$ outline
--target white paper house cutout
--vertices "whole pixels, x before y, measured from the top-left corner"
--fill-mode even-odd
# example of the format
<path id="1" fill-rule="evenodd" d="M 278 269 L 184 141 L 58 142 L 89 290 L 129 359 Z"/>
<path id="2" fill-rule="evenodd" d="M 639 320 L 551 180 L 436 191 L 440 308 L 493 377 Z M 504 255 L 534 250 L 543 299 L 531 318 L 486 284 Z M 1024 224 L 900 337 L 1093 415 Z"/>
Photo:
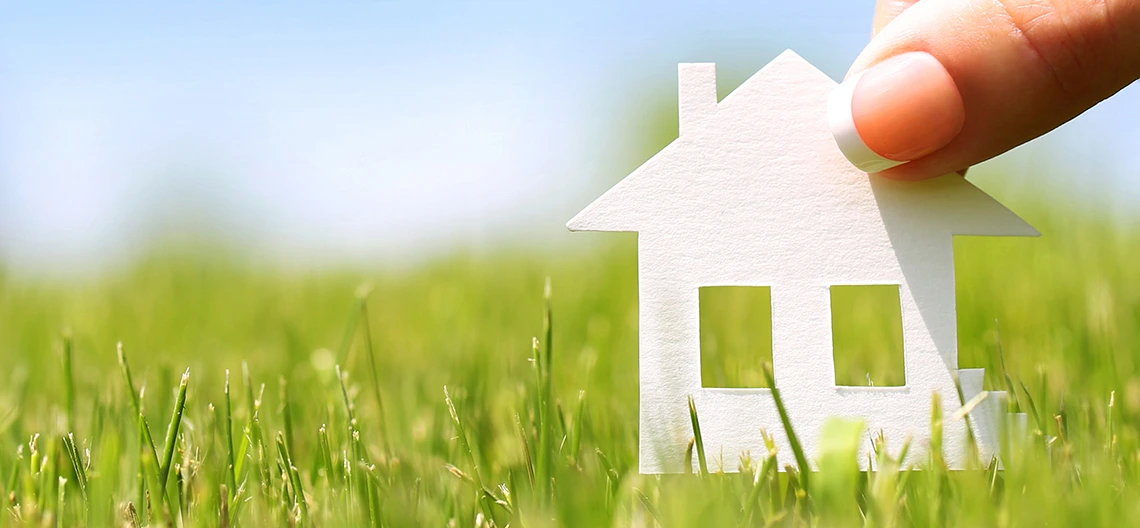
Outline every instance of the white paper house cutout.
<path id="1" fill-rule="evenodd" d="M 939 392 L 943 406 L 945 455 L 951 468 L 965 466 L 968 437 L 965 422 L 952 414 L 982 391 L 983 369 L 958 369 L 952 235 L 1038 236 L 1034 228 L 961 177 L 950 175 L 921 182 L 898 182 L 862 173 L 843 157 L 829 131 L 826 107 L 835 82 L 789 49 L 718 103 L 714 64 L 679 64 L 679 137 L 569 221 L 571 231 L 637 231 L 640 316 L 640 472 L 653 474 L 683 471 L 685 449 L 692 435 L 686 397 L 694 397 L 710 466 L 736 472 L 741 453 L 765 454 L 761 428 L 776 436 L 780 466 L 794 463 L 769 389 L 702 388 L 700 368 L 698 288 L 706 286 L 770 286 L 774 375 L 795 429 L 809 457 L 814 457 L 822 423 L 830 416 L 859 417 L 867 423 L 863 450 L 870 450 L 870 435 L 884 431 L 892 453 L 912 436 L 911 462 L 923 460 L 929 442 L 932 393 Z M 829 286 L 888 283 L 899 286 L 904 341 L 905 387 L 836 387 L 833 362 Z M 984 460 L 997 451 L 1006 394 L 992 392 L 968 416 Z M 961 399 L 954 378 L 960 379 Z"/>

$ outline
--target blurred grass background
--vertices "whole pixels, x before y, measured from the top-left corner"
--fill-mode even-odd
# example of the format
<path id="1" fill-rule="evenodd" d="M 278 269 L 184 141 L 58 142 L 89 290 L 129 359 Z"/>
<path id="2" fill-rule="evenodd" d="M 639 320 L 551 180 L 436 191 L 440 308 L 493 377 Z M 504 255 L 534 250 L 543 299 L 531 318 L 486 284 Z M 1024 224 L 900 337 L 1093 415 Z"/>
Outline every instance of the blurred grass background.
<path id="1" fill-rule="evenodd" d="M 763 365 L 772 363 L 771 289 L 764 286 L 718 286 L 699 288 L 699 314 L 702 386 L 735 388 L 758 387 L 768 387 L 763 372 Z"/>
<path id="2" fill-rule="evenodd" d="M 548 276 L 552 285 L 551 388 L 565 432 L 577 431 L 577 452 L 567 454 L 565 437 L 558 447 L 568 465 L 556 471 L 555 501 L 528 509 L 530 525 L 625 524 L 648 504 L 665 520 L 734 519 L 740 509 L 723 501 L 733 494 L 670 478 L 662 480 L 636 476 L 637 402 L 635 236 L 598 234 L 598 246 L 584 252 L 510 249 L 482 254 L 455 254 L 412 268 L 304 272 L 275 269 L 223 251 L 156 252 L 123 272 L 60 283 L 3 275 L 0 284 L 0 473 L 28 463 L 16 453 L 35 432 L 51 439 L 70 429 L 98 466 L 108 438 L 89 435 L 116 428 L 125 454 L 106 464 L 118 468 L 108 512 L 137 496 L 129 448 L 132 428 L 115 362 L 115 343 L 122 341 L 139 385 L 145 383 L 146 412 L 158 439 L 175 395 L 178 372 L 191 367 L 183 454 L 201 469 L 188 493 L 204 503 L 219 479 L 217 423 L 225 369 L 236 378 L 246 362 L 254 385 L 268 384 L 260 409 L 266 432 L 284 427 L 278 379 L 288 381 L 293 454 L 309 487 L 320 483 L 318 428 L 343 420 L 333 369 L 338 360 L 348 373 L 350 393 L 373 461 L 386 469 L 385 518 L 389 524 L 471 522 L 480 510 L 446 463 L 469 471 L 441 392 L 448 386 L 485 479 L 516 484 L 536 447 L 522 442 L 515 413 L 529 420 L 535 388 L 531 337 L 543 337 L 543 287 Z M 1004 372 L 1030 397 L 1039 417 L 1030 417 L 1043 461 L 1065 455 L 1080 458 L 1075 478 L 1059 479 L 1060 464 L 1026 464 L 1015 477 L 1040 481 L 1021 493 L 971 496 L 963 483 L 940 509 L 946 520 L 981 519 L 1092 525 L 1136 514 L 1133 498 L 1140 452 L 1140 377 L 1136 370 L 1140 325 L 1140 240 L 1134 229 L 1052 209 L 1021 208 L 1045 235 L 1039 239 L 961 238 L 955 243 L 961 367 L 986 367 L 988 388 L 1005 390 Z M 849 329 L 868 345 L 850 349 L 847 377 L 859 382 L 892 338 L 889 332 L 856 318 Z M 73 336 L 74 412 L 68 419 L 62 354 L 64 333 Z M 362 284 L 367 291 L 367 342 L 357 330 L 346 336 Z M 244 511 L 244 522 L 282 520 L 270 505 Z M 916 505 L 902 502 L 904 524 L 922 524 Z M 250 414 L 240 398 L 235 405 L 235 431 Z M 186 516 L 201 525 L 217 521 L 216 512 Z M 748 382 L 746 370 L 729 362 L 721 367 Z M 376 386 L 371 380 L 368 349 L 375 354 Z M 726 318 L 750 312 L 728 304 Z M 3 488 L 16 504 L 24 491 Z M 728 335 L 729 343 L 745 343 L 741 335 Z M 385 404 L 382 418 L 373 390 Z M 1017 404 L 1028 413 L 1026 395 Z"/>

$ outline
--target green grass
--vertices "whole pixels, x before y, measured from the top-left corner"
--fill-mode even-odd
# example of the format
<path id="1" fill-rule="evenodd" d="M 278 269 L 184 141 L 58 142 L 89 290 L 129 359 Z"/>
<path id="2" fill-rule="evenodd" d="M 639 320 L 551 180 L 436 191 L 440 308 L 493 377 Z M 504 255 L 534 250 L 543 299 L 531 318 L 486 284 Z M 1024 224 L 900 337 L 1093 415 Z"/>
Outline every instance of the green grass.
<path id="1" fill-rule="evenodd" d="M 832 319 L 832 338 L 837 385 L 858 386 L 905 386 L 904 351 L 901 306 L 898 285 L 872 285 L 850 286 L 835 285 L 830 288 Z"/>
<path id="2" fill-rule="evenodd" d="M 1010 453 L 1002 471 L 982 461 L 974 469 L 948 473 L 936 451 L 919 472 L 886 453 L 855 453 L 860 423 L 831 423 L 820 453 L 806 453 L 820 472 L 778 472 L 773 452 L 751 453 L 740 474 L 719 473 L 719 457 L 693 453 L 703 468 L 699 475 L 641 476 L 637 469 L 636 267 L 634 237 L 593 235 L 601 244 L 592 251 L 533 254 L 508 250 L 485 256 L 456 255 L 406 270 L 287 272 L 221 255 L 157 254 L 120 273 L 68 282 L 0 276 L 0 526 L 161 525 L 473 526 L 730 526 L 1129 525 L 1140 518 L 1140 235 L 1127 229 L 1044 210 L 1029 215 L 1047 236 L 1040 239 L 964 239 L 956 242 L 960 366 L 987 368 L 987 387 L 1016 392 L 1015 406 L 1030 414 L 1030 440 Z M 874 457 L 882 471 L 868 475 L 855 471 L 855 456 Z M 737 454 L 724 453 L 725 465 L 737 466 Z"/>
<path id="3" fill-rule="evenodd" d="M 769 386 L 764 377 L 763 366 L 772 363 L 772 335 L 771 292 L 769 287 L 754 287 L 719 286 L 698 288 L 702 387 L 755 388 Z"/>

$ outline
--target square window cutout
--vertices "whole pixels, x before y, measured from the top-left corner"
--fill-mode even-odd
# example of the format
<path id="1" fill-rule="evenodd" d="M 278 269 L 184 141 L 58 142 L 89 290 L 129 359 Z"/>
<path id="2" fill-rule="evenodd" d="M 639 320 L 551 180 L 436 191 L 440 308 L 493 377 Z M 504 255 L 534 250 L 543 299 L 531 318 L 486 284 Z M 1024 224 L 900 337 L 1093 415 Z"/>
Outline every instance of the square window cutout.
<path id="1" fill-rule="evenodd" d="M 905 386 L 905 371 L 900 297 L 898 285 L 859 285 L 855 286 L 832 286 L 830 290 L 832 320 L 833 354 L 836 382 L 837 386 Z"/>
<path id="2" fill-rule="evenodd" d="M 764 286 L 715 286 L 699 288 L 701 381 L 704 388 L 769 388 L 764 376 L 763 365 L 772 365 L 772 336 L 771 289 Z"/>

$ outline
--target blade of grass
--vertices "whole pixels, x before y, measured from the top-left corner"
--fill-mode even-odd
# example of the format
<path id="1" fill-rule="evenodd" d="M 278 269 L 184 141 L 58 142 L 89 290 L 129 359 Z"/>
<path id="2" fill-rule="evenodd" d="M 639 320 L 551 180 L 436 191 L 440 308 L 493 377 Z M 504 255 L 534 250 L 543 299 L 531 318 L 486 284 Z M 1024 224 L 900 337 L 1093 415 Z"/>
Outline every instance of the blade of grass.
<path id="1" fill-rule="evenodd" d="M 342 372 L 340 365 L 339 364 L 334 366 L 336 375 L 338 379 L 339 386 L 345 407 L 347 420 L 349 424 L 350 433 L 354 427 L 355 419 L 354 405 L 350 397 L 349 397 L 346 385 L 346 374 Z"/>
<path id="2" fill-rule="evenodd" d="M 382 526 L 381 521 L 381 517 L 382 513 L 378 497 L 378 486 L 374 475 L 372 471 L 373 467 L 366 467 L 362 472 L 365 482 L 365 488 L 371 525 L 378 528 Z"/>
<path id="3" fill-rule="evenodd" d="M 62 528 L 65 526 L 64 522 L 66 517 L 65 512 L 65 495 L 67 479 L 61 476 L 57 478 L 57 491 L 56 510 L 55 515 L 57 528 Z"/>
<path id="4" fill-rule="evenodd" d="M 683 474 L 693 474 L 693 454 L 695 446 L 695 438 L 690 438 L 686 446 L 684 457 L 684 463 Z"/>
<path id="5" fill-rule="evenodd" d="M 357 504 L 361 511 L 361 518 L 368 518 L 370 526 L 377 526 L 377 516 L 367 472 L 368 463 L 366 449 L 363 444 L 360 431 L 353 429 L 350 441 L 350 450 L 352 454 L 350 461 L 352 468 L 351 476 L 353 480 L 357 494 L 356 498 Z"/>
<path id="6" fill-rule="evenodd" d="M 539 340 L 535 337 L 532 341 L 532 358 L 536 379 L 536 397 L 534 403 L 536 420 L 537 446 L 535 452 L 535 469 L 537 485 L 536 489 L 540 500 L 545 501 L 549 491 L 551 470 L 550 465 L 550 444 L 551 428 L 547 395 L 546 380 Z"/>
<path id="7" fill-rule="evenodd" d="M 1105 441 L 1105 452 L 1112 456 L 1114 451 L 1116 442 L 1116 433 L 1114 413 L 1115 401 L 1115 391 L 1110 391 L 1110 395 L 1106 411 L 1106 429 L 1107 433 Z"/>
<path id="8" fill-rule="evenodd" d="M 86 512 L 88 508 L 87 483 L 87 478 L 86 469 L 79 452 L 74 442 L 74 438 L 71 432 L 62 437 L 64 448 L 64 452 L 76 477 L 77 484 L 80 490 L 84 508 Z"/>
<path id="9" fill-rule="evenodd" d="M 224 488 L 228 493 L 220 499 L 223 503 L 227 503 L 234 498 L 232 494 L 236 491 L 236 484 L 237 478 L 235 458 L 235 450 L 233 441 L 232 420 L 232 409 L 230 385 L 230 371 L 226 368 L 223 388 L 224 396 L 223 418 L 224 422 L 222 429 L 228 465 L 224 481 Z"/>
<path id="10" fill-rule="evenodd" d="M 288 382 L 283 375 L 279 380 L 279 395 L 281 407 L 280 413 L 282 417 L 285 441 L 290 453 L 293 452 L 295 444 L 293 440 L 293 413 L 290 399 Z"/>
<path id="11" fill-rule="evenodd" d="M 117 356 L 121 371 L 124 377 L 134 410 L 141 420 L 142 428 L 141 433 L 154 458 L 157 460 L 157 453 L 150 430 L 143 413 L 141 402 L 140 393 L 136 392 L 130 370 L 121 341 L 117 345 Z"/>
<path id="12" fill-rule="evenodd" d="M 218 521 L 217 526 L 220 528 L 229 528 L 231 519 L 230 514 L 229 501 L 232 494 L 225 484 L 219 484 L 219 500 Z"/>
<path id="13" fill-rule="evenodd" d="M 247 417 L 247 423 L 252 422 L 254 413 L 255 413 L 256 401 L 254 394 L 253 384 L 247 363 L 242 360 L 242 378 L 243 384 L 246 390 L 247 406 L 247 412 L 249 413 Z"/>
<path id="14" fill-rule="evenodd" d="M 145 455 L 157 462 L 158 458 L 152 434 L 143 412 L 140 393 L 135 390 L 131 373 L 122 343 L 118 342 L 116 346 L 118 362 L 126 384 L 137 419 L 141 448 Z M 142 471 L 144 477 L 139 484 L 139 491 L 140 495 L 145 493 L 145 471 Z M 165 503 L 166 494 L 164 489 L 156 489 L 163 503 Z M 146 509 L 144 509 L 144 523 L 150 519 Z M 139 496 L 139 501 L 142 506 L 144 497 Z"/>
<path id="15" fill-rule="evenodd" d="M 552 335 L 553 331 L 552 308 L 552 290 L 550 277 L 546 277 L 544 289 L 544 313 L 543 324 L 544 346 L 544 365 L 549 389 L 549 378 L 551 371 L 553 350 Z"/>
<path id="16" fill-rule="evenodd" d="M 586 403 L 586 392 L 580 389 L 578 393 L 578 398 L 573 420 L 573 428 L 571 431 L 569 446 L 570 459 L 573 465 L 577 467 L 578 463 L 582 432 Z"/>
<path id="17" fill-rule="evenodd" d="M 17 487 L 19 483 L 21 462 L 23 462 L 23 445 L 19 445 L 17 448 L 13 466 L 7 481 L 6 492 L 14 497 Z"/>
<path id="18" fill-rule="evenodd" d="M 241 364 L 242 368 L 242 382 L 246 390 L 247 408 L 247 413 L 246 422 L 242 433 L 242 437 L 234 461 L 234 474 L 235 482 L 243 482 L 244 468 L 246 458 L 252 443 L 252 429 L 255 411 L 255 403 L 253 392 L 252 383 L 247 364 L 244 360 Z"/>
<path id="19" fill-rule="evenodd" d="M 165 501 L 165 490 L 159 483 L 158 463 L 153 451 L 149 450 L 143 445 L 140 460 L 140 470 L 144 478 L 145 486 L 140 484 L 140 492 L 144 496 L 140 505 L 147 505 L 143 512 L 143 523 L 148 524 L 153 520 L 155 512 L 162 512 Z M 141 416 L 138 421 L 140 430 L 146 426 Z"/>
<path id="20" fill-rule="evenodd" d="M 332 454 L 331 446 L 326 427 L 323 423 L 318 430 L 318 438 L 320 457 L 320 461 L 324 468 L 324 476 L 326 480 L 326 485 L 331 486 L 334 479 L 334 473 L 335 469 Z"/>
<path id="21" fill-rule="evenodd" d="M 181 423 L 185 406 L 185 404 L 190 372 L 188 368 L 182 375 L 175 404 L 166 434 L 163 458 L 159 467 L 159 481 L 160 489 L 164 491 L 172 464 L 178 433 Z"/>
<path id="22" fill-rule="evenodd" d="M 942 468 L 945 466 L 943 448 L 943 427 L 942 408 L 939 393 L 933 392 L 931 399 L 931 419 L 930 454 L 932 462 L 937 468 Z"/>
<path id="23" fill-rule="evenodd" d="M 769 473 L 773 471 L 776 467 L 776 459 L 775 452 L 773 449 L 765 458 L 763 463 L 759 472 L 755 474 L 751 489 L 747 501 L 744 506 L 740 527 L 751 526 L 755 508 L 759 501 L 760 494 L 766 489 L 770 489 L 768 485 L 769 479 Z"/>
<path id="24" fill-rule="evenodd" d="M 72 338 L 70 332 L 65 332 L 63 336 L 63 358 L 64 394 L 66 417 L 66 428 L 68 432 L 74 432 L 75 423 L 75 388 L 73 371 L 72 352 Z"/>
<path id="25" fill-rule="evenodd" d="M 536 339 L 532 342 L 536 368 L 538 376 L 539 436 L 537 456 L 536 478 L 538 485 L 540 500 L 545 502 L 550 500 L 553 490 L 553 451 L 554 419 L 552 377 L 552 364 L 553 350 L 552 337 L 553 331 L 552 308 L 552 290 L 550 278 L 546 277 L 544 285 L 543 339 L 540 353 L 540 342 Z"/>
<path id="26" fill-rule="evenodd" d="M 700 471 L 700 476 L 704 477 L 709 474 L 704 446 L 694 399 L 690 395 L 688 398 L 688 405 L 693 433 L 693 438 Z"/>
<path id="27" fill-rule="evenodd" d="M 344 462 L 344 471 L 346 483 L 346 491 L 351 489 L 356 491 L 355 497 L 357 508 L 360 512 L 360 519 L 372 518 L 371 502 L 367 495 L 367 485 L 358 466 L 363 457 L 363 450 L 360 445 L 360 433 L 356 428 L 356 422 L 354 404 L 348 393 L 346 382 L 347 375 L 343 372 L 339 364 L 334 366 L 346 413 L 348 448 L 345 453 Z M 345 499 L 351 501 L 353 497 L 352 493 L 345 493 Z"/>
<path id="28" fill-rule="evenodd" d="M 283 435 L 279 432 L 276 438 L 277 448 L 283 464 L 286 470 L 293 492 L 294 506 L 300 508 L 303 519 L 308 520 L 308 507 L 304 495 L 304 491 L 299 473 L 293 462 L 291 454 Z"/>
<path id="29" fill-rule="evenodd" d="M 531 449 L 527 435 L 518 413 L 515 413 L 515 421 L 517 430 L 522 444 L 525 466 L 528 479 L 532 489 L 535 487 L 535 470 L 531 453 Z"/>
<path id="30" fill-rule="evenodd" d="M 247 405 L 247 419 L 244 427 L 240 445 L 237 451 L 235 459 L 234 476 L 236 482 L 245 482 L 245 460 L 252 457 L 250 450 L 257 451 L 257 443 L 261 436 L 257 433 L 260 429 L 259 422 L 259 416 L 260 398 L 255 398 L 253 389 L 253 385 L 246 362 L 242 361 L 242 368 L 243 383 L 246 389 Z"/>
<path id="31" fill-rule="evenodd" d="M 662 523 L 660 513 L 647 496 L 638 488 L 633 488 L 633 492 L 638 499 L 640 503 L 645 509 L 646 511 L 657 525 L 661 525 Z"/>
<path id="32" fill-rule="evenodd" d="M 555 399 L 554 404 L 554 414 L 557 418 L 557 423 L 559 427 L 559 435 L 563 440 L 559 443 L 564 445 L 569 435 L 569 429 L 566 422 L 564 410 L 560 399 Z M 561 444 L 559 451 L 561 454 Z"/>
<path id="33" fill-rule="evenodd" d="M 1017 392 L 1009 375 L 1004 360 L 1004 354 L 999 323 L 995 318 L 994 323 L 997 351 L 1002 372 L 1008 396 L 1007 401 L 1008 412 L 1013 413 L 1021 412 Z"/>
<path id="34" fill-rule="evenodd" d="M 912 437 L 908 436 L 904 439 L 903 444 L 899 450 L 897 457 L 897 460 L 900 468 L 907 468 L 906 461 L 909 454 L 909 450 L 912 443 Z"/>
<path id="35" fill-rule="evenodd" d="M 360 314 L 362 330 L 364 334 L 364 341 L 370 369 L 373 393 L 376 402 L 378 415 L 377 419 L 382 441 L 387 449 L 390 456 L 392 455 L 392 446 L 388 434 L 385 413 L 385 408 L 380 388 L 380 382 L 371 333 L 370 318 L 368 314 L 367 291 L 363 291 L 357 294 L 360 298 Z"/>
<path id="36" fill-rule="evenodd" d="M 799 481 L 805 490 L 809 489 L 809 474 L 811 470 L 809 466 L 801 444 L 793 429 L 792 424 L 781 397 L 780 392 L 775 383 L 771 364 L 764 363 L 764 370 L 765 380 L 769 387 L 786 435 L 799 469 Z"/>
<path id="37" fill-rule="evenodd" d="M 802 482 L 800 478 L 801 474 L 796 467 L 789 465 L 785 465 L 785 476 L 787 480 L 787 485 L 785 489 L 784 504 L 792 508 L 793 513 L 798 512 L 801 507 L 801 503 L 800 499 L 808 488 Z"/>
<path id="38" fill-rule="evenodd" d="M 1034 422 L 1042 433 L 1046 430 L 1044 422 L 1042 417 L 1038 411 L 1035 401 L 1027 386 L 1022 382 L 1018 382 L 1025 396 L 1030 412 L 1034 419 Z"/>
<path id="39" fill-rule="evenodd" d="M 443 389 L 446 403 L 455 426 L 461 449 L 472 468 L 475 482 L 479 489 L 481 494 L 479 502 L 484 514 L 487 519 L 493 519 L 491 510 L 486 499 L 488 494 L 475 454 L 468 440 L 465 429 L 446 386 Z"/>
<path id="40" fill-rule="evenodd" d="M 600 448 L 596 448 L 595 452 L 600 462 L 606 473 L 607 477 L 613 480 L 615 485 L 620 478 L 620 475 L 616 468 Z"/>

